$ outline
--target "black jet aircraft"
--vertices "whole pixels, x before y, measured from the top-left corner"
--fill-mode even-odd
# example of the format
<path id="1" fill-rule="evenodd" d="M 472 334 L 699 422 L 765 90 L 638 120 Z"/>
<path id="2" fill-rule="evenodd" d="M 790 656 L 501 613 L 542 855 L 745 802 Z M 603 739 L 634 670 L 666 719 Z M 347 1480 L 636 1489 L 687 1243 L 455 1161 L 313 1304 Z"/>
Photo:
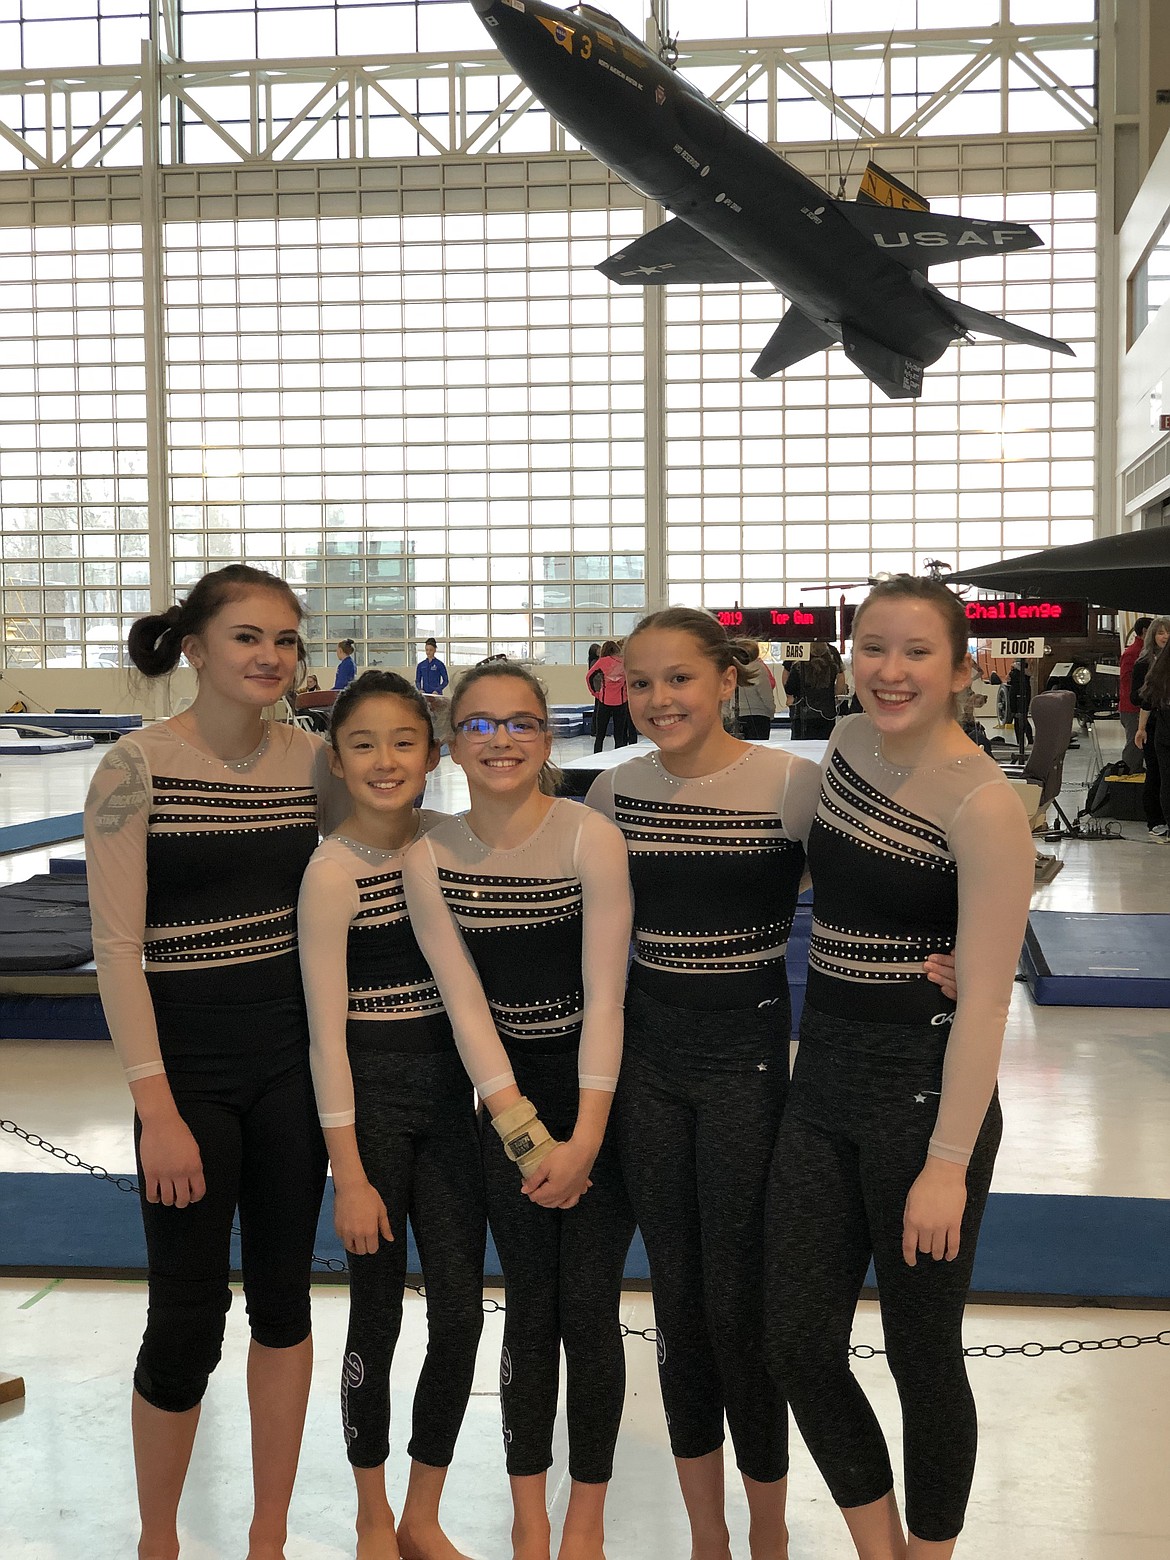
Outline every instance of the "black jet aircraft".
<path id="1" fill-rule="evenodd" d="M 1037 246 L 1042 240 L 1030 227 L 931 213 L 920 196 L 870 164 L 859 201 L 836 200 L 735 122 L 614 18 L 586 3 L 565 11 L 539 0 L 470 0 L 500 51 L 530 90 L 578 141 L 620 177 L 674 214 L 597 267 L 618 285 L 768 282 L 789 300 L 789 308 L 751 370 L 762 379 L 838 342 L 855 365 L 891 399 L 920 396 L 924 370 L 954 342 L 978 333 L 1071 355 L 1068 345 L 945 296 L 924 275 L 930 265 Z"/>

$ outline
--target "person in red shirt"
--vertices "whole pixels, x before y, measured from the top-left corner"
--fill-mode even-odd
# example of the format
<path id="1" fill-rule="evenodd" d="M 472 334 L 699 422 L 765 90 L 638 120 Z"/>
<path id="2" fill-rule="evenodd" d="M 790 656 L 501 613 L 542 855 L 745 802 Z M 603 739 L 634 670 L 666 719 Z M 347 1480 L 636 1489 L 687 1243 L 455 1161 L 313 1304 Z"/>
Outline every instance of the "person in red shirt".
<path id="1" fill-rule="evenodd" d="M 1144 637 L 1152 621 L 1148 616 L 1135 620 L 1132 632 L 1133 637 L 1123 650 L 1120 663 L 1119 690 L 1119 717 L 1126 739 L 1122 760 L 1131 774 L 1141 774 L 1144 768 L 1144 757 L 1134 741 L 1141 713 L 1132 698 L 1131 685 L 1134 667 L 1142 652 Z"/>
<path id="2" fill-rule="evenodd" d="M 600 752 L 612 721 L 615 748 L 619 748 L 636 739 L 630 728 L 624 668 L 617 642 L 608 639 L 600 646 L 600 657 L 590 667 L 587 674 L 587 684 L 595 698 L 594 729 L 594 752 Z"/>

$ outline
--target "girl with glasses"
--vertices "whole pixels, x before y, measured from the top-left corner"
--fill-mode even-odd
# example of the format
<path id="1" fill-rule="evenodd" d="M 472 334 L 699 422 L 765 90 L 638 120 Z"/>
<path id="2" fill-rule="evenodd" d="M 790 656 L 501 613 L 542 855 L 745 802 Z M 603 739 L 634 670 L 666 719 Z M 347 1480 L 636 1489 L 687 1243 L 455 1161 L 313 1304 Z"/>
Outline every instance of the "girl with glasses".
<path id="1" fill-rule="evenodd" d="M 452 695 L 451 756 L 467 775 L 471 809 L 429 831 L 405 857 L 405 886 L 412 924 L 446 1004 L 461 1056 L 491 1122 L 483 1134 L 483 1163 L 489 1218 L 504 1278 L 506 1315 L 500 1375 L 504 1438 L 514 1509 L 513 1560 L 549 1560 L 552 1542 L 545 1498 L 563 1346 L 566 1361 L 570 1494 L 558 1553 L 561 1560 L 603 1560 L 603 1513 L 624 1396 L 624 1358 L 618 1313 L 623 1268 L 634 1225 L 607 1125 L 621 1057 L 623 988 L 631 924 L 626 849 L 619 831 L 593 811 L 554 795 L 547 702 L 531 673 L 502 661 L 464 673 Z"/>
<path id="2" fill-rule="evenodd" d="M 415 810 L 413 802 L 440 758 L 425 698 L 397 674 L 373 670 L 351 683 L 334 704 L 331 727 L 333 773 L 345 784 L 352 807 L 348 817 L 316 850 L 303 879 L 299 907 L 300 951 L 310 1023 L 313 1082 L 333 1174 L 335 1227 L 350 1257 L 350 1318 L 341 1373 L 342 1425 L 357 1492 L 357 1560 L 456 1560 L 457 1552 L 439 1525 L 439 1502 L 469 1398 L 481 1325 L 485 1220 L 479 1145 L 471 1091 L 440 996 L 407 917 L 402 880 L 404 851 L 445 818 L 442 814 Z M 414 1397 L 409 1486 L 398 1527 L 386 1495 L 385 1466 L 389 1452 L 391 1364 L 402 1321 L 409 1216 L 420 1256 L 427 1293 L 427 1349 Z"/>
<path id="3" fill-rule="evenodd" d="M 768 1189 L 767 1357 L 793 1408 L 796 1421 L 864 1560 L 947 1560 L 962 1526 L 976 1451 L 976 1413 L 963 1361 L 962 1316 L 1002 1125 L 995 1076 L 1033 884 L 1033 849 L 1025 810 L 995 763 L 965 736 L 954 719 L 955 696 L 970 683 L 969 626 L 961 603 L 944 585 L 903 576 L 876 586 L 859 608 L 853 629 L 853 672 L 863 713 L 839 723 L 823 767 L 815 815 L 793 823 L 807 842 L 816 902 L 800 1042 Z M 903 1532 L 885 1438 L 848 1362 L 854 1309 L 872 1256 L 875 1267 L 886 1351 L 901 1403 L 908 1535 Z M 955 948 L 958 1002 L 924 978 L 923 959 Z"/>

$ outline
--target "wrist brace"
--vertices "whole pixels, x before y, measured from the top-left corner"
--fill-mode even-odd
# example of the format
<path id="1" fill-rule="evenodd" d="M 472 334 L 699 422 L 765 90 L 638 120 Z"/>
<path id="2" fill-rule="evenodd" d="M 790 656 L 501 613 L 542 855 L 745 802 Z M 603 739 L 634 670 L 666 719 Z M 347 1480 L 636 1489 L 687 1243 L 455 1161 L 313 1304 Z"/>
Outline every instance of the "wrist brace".
<path id="1" fill-rule="evenodd" d="M 508 1107 L 492 1119 L 492 1125 L 501 1139 L 506 1156 L 516 1163 L 522 1177 L 527 1179 L 557 1144 L 540 1120 L 534 1105 L 525 1097 Z"/>

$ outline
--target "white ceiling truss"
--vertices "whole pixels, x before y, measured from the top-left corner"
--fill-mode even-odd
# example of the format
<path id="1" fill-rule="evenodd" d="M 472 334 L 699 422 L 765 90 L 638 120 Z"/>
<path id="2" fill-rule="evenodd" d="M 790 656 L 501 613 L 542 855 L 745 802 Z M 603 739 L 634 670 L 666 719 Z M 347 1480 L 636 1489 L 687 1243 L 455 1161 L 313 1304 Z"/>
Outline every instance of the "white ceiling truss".
<path id="1" fill-rule="evenodd" d="M 389 117 L 414 133 L 418 155 L 477 158 L 499 147 L 525 114 L 544 111 L 499 55 L 487 49 L 391 57 L 192 63 L 157 54 L 146 44 L 141 67 L 108 66 L 56 72 L 0 72 L 0 154 L 0 168 L 50 171 L 137 165 L 143 144 L 158 143 L 161 164 L 183 164 L 186 130 L 197 125 L 214 137 L 223 162 L 270 164 L 300 159 L 385 157 L 379 137 Z M 741 120 L 751 102 L 753 128 L 776 144 L 785 101 L 812 99 L 835 116 L 837 134 L 884 142 L 931 133 L 932 122 L 968 89 L 998 90 L 1000 123 L 986 132 L 1007 135 L 1010 89 L 1032 87 L 1060 105 L 1063 130 L 1093 130 L 1098 110 L 1086 90 L 1063 79 L 1052 59 L 1071 62 L 1097 49 L 1094 25 L 1001 26 L 974 31 L 957 28 L 899 32 L 886 37 L 865 34 L 700 42 L 680 47 L 679 71 L 697 77 L 720 105 Z M 829 81 L 868 63 L 874 69 L 872 94 L 833 91 Z M 563 152 L 571 147 L 559 125 L 546 115 L 548 145 L 530 149 Z M 174 43 L 173 4 L 162 8 L 163 38 Z M 205 133 L 197 161 L 211 161 Z M 1096 77 L 1089 58 L 1081 82 Z"/>

